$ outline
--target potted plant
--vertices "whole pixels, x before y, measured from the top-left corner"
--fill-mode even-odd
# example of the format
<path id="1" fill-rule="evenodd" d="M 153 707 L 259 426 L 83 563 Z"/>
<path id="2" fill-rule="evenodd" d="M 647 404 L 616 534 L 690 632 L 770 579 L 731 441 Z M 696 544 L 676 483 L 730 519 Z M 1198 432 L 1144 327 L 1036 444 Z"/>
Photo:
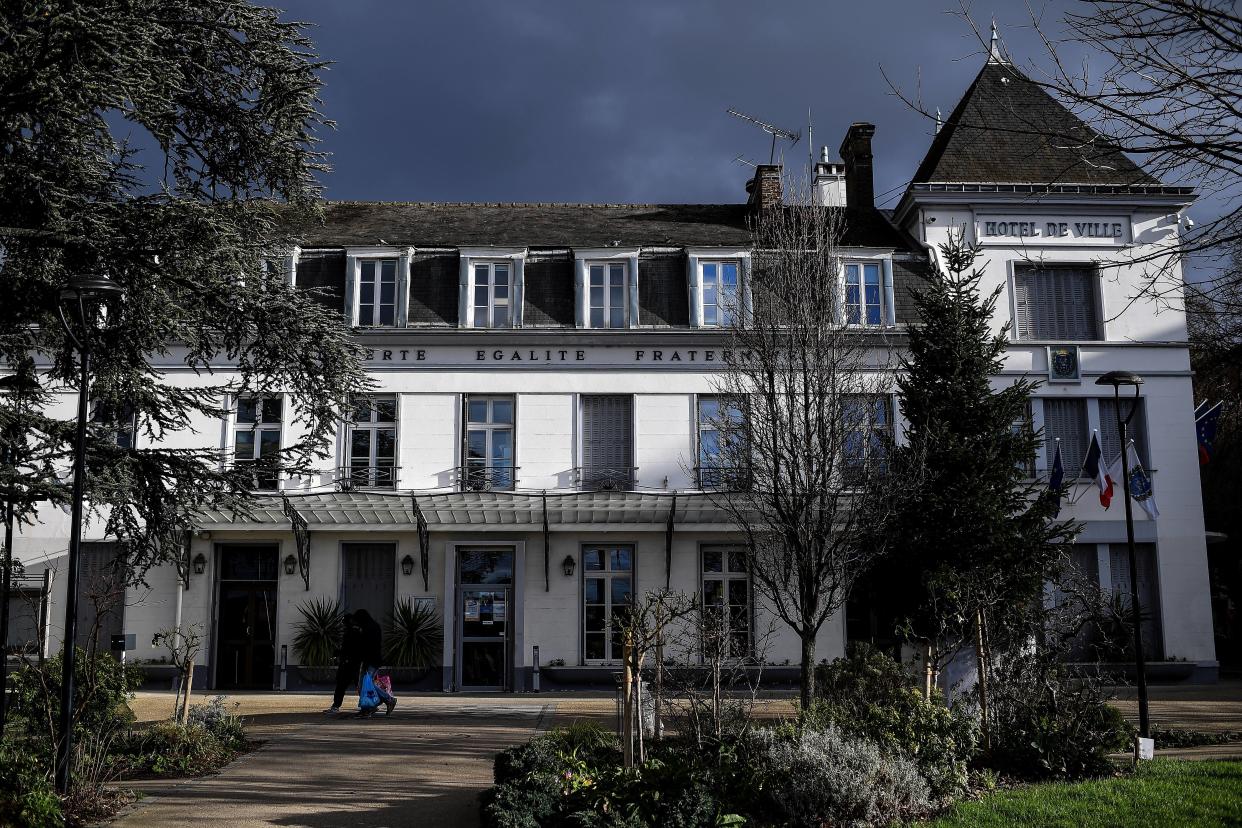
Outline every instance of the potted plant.
<path id="1" fill-rule="evenodd" d="M 301 618 L 294 626 L 293 649 L 298 661 L 298 671 L 304 681 L 314 684 L 330 683 L 334 680 L 336 659 L 343 632 L 343 617 L 338 602 L 322 596 L 316 599 L 303 602 L 298 608 Z"/>
<path id="2" fill-rule="evenodd" d="M 440 619 L 432 607 L 407 597 L 398 602 L 387 621 L 384 643 L 384 654 L 386 663 L 392 670 L 394 680 L 409 682 L 416 681 L 426 675 L 430 669 L 439 663 L 443 641 L 443 631 Z"/>

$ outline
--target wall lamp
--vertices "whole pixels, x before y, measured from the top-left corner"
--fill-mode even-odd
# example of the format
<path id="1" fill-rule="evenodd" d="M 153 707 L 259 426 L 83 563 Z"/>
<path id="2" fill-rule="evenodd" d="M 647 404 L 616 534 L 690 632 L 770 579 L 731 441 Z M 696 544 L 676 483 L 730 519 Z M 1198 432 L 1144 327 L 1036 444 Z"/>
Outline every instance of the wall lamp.
<path id="1" fill-rule="evenodd" d="M 408 576 L 413 574 L 415 562 L 411 556 L 407 554 L 402 559 L 400 564 L 403 575 Z"/>
<path id="2" fill-rule="evenodd" d="M 297 565 L 297 560 L 291 553 L 283 561 L 285 575 L 292 575 L 295 573 Z"/>
<path id="3" fill-rule="evenodd" d="M 206 558 L 200 551 L 192 561 L 193 574 L 200 575 L 204 574 L 206 566 Z"/>
<path id="4" fill-rule="evenodd" d="M 567 555 L 562 563 L 562 571 L 566 577 L 572 577 L 576 567 L 576 559 L 571 555 Z"/>

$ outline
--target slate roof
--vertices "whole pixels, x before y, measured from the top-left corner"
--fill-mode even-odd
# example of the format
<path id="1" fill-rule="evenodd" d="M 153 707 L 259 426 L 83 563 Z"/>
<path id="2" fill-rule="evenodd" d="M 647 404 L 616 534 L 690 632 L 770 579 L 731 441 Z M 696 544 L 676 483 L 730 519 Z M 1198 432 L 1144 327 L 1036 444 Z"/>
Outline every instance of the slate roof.
<path id="1" fill-rule="evenodd" d="M 343 201 L 324 203 L 324 223 L 297 231 L 303 248 L 379 245 L 430 247 L 604 247 L 675 246 L 679 247 L 748 246 L 752 238 L 747 227 L 748 207 L 743 204 L 689 204 L 435 203 Z M 914 242 L 876 209 L 846 208 L 845 245 L 913 249 Z"/>
<path id="2" fill-rule="evenodd" d="M 1053 184 L 1062 183 L 1151 186 L 1160 184 L 1037 85 L 1008 62 L 988 61 L 933 140 L 929 150 L 912 179 L 912 184 L 939 182 L 975 182 Z"/>

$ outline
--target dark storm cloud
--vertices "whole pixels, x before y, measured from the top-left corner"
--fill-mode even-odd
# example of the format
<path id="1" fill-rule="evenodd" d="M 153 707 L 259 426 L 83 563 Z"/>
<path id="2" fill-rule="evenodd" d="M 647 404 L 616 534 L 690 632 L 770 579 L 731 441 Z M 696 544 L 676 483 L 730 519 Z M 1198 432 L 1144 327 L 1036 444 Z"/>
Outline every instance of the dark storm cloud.
<path id="1" fill-rule="evenodd" d="M 324 108 L 339 128 L 324 138 L 335 171 L 325 178 L 328 197 L 385 200 L 702 202 L 741 201 L 749 169 L 732 162 L 739 153 L 754 161 L 767 161 L 768 136 L 724 112 L 730 106 L 804 134 L 803 141 L 785 154 L 787 166 L 806 165 L 807 109 L 812 109 L 815 144 L 837 149 L 849 122 L 863 120 L 876 123 L 877 194 L 902 186 L 913 172 L 929 141 L 933 125 L 895 98 L 881 73 L 948 113 L 985 60 L 979 43 L 964 22 L 934 2 L 750 2 L 690 0 L 467 2 L 352 2 L 311 0 L 289 4 L 286 16 L 311 22 L 322 55 L 335 63 L 325 75 Z M 1003 3 L 996 10 L 1006 44 L 1016 58 L 1038 53 L 1023 4 Z M 985 27 L 994 9 L 974 6 L 975 18 Z"/>

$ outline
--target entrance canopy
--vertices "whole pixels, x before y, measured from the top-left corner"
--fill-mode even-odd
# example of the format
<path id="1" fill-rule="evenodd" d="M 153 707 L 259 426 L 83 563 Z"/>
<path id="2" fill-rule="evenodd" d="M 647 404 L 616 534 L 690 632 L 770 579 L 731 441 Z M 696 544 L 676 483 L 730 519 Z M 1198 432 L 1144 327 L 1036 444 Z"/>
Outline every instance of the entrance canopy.
<path id="1" fill-rule="evenodd" d="M 429 535 L 432 530 L 507 531 L 542 531 L 544 538 L 545 588 L 548 584 L 548 535 L 554 531 L 611 531 L 620 526 L 665 532 L 666 582 L 671 576 L 672 538 L 675 528 L 703 531 L 727 531 L 735 525 L 718 498 L 725 495 L 599 491 L 562 493 L 524 492 L 458 492 L 429 494 L 371 491 L 256 496 L 244 511 L 203 510 L 195 524 L 201 530 L 273 529 L 293 532 L 304 583 L 309 590 L 309 536 L 312 531 L 338 530 L 363 531 L 395 531 L 411 526 L 418 534 L 423 581 L 427 587 Z"/>

